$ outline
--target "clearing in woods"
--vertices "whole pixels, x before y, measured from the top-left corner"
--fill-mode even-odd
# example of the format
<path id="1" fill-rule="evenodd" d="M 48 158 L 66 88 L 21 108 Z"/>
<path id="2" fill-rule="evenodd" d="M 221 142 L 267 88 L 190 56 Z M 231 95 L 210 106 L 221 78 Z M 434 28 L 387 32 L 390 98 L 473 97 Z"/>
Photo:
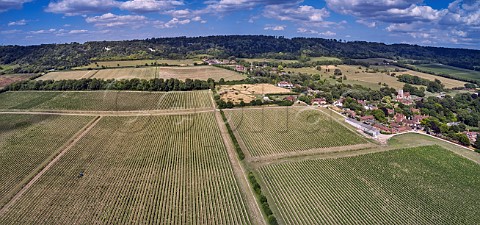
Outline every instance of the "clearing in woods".
<path id="1" fill-rule="evenodd" d="M 71 79 L 94 78 L 107 80 L 112 79 L 120 80 L 123 79 L 132 79 L 136 78 L 150 80 L 148 79 L 160 78 L 164 79 L 175 78 L 180 80 L 191 79 L 207 80 L 211 78 L 218 82 L 222 78 L 227 81 L 234 80 L 242 80 L 247 77 L 243 75 L 233 71 L 212 66 L 195 66 L 191 67 L 153 67 L 131 68 L 106 69 L 96 70 L 67 71 L 63 72 L 50 72 L 36 80 L 62 80 Z"/>
<path id="2" fill-rule="evenodd" d="M 364 138 L 345 127 L 328 115 L 326 109 L 315 108 L 279 107 L 277 108 L 258 108 L 227 110 L 224 111 L 232 128 L 240 136 L 240 142 L 243 142 L 248 153 L 253 157 L 258 157 L 295 152 L 299 152 L 314 149 L 326 149 L 332 147 L 338 147 L 352 145 L 366 144 L 368 142 Z"/>
<path id="3" fill-rule="evenodd" d="M 60 148 L 94 117 L 76 116 L 58 116 L 36 115 L 0 115 L 0 179 L 0 209 L 15 193 L 15 192 L 40 170 L 43 166 L 57 154 Z"/>
<path id="4" fill-rule="evenodd" d="M 258 171 L 266 188 L 270 194 L 283 222 L 287 224 L 371 224 L 375 223 L 386 224 L 480 224 L 480 215 L 478 211 L 478 202 L 480 202 L 480 180 L 478 176 L 480 169 L 479 165 L 438 146 L 425 146 L 413 148 L 361 155 L 352 157 L 321 159 L 297 161 L 261 166 Z"/>
<path id="5" fill-rule="evenodd" d="M 47 91 L 41 92 L 26 91 L 24 92 L 8 92 L 0 94 L 0 111 L 20 109 L 35 110 L 39 111 L 44 110 L 68 110 L 91 111 L 129 111 L 152 110 L 184 110 L 205 109 L 212 108 L 209 91 L 197 91 L 181 92 L 177 91 L 167 92 L 143 92 L 109 91 L 94 91 L 90 92 L 84 91 L 76 91 L 58 92 L 54 91 L 48 92 Z"/>
<path id="6" fill-rule="evenodd" d="M 124 117 L 103 117 L 93 129 L 71 149 L 17 200 L 0 218 L 0 224 L 27 224 L 34 223 L 75 224 L 111 223 L 116 224 L 141 223 L 162 224 L 252 224 L 251 219 L 247 212 L 246 203 L 239 188 L 217 124 L 213 113 L 200 113 L 182 116 Z"/>

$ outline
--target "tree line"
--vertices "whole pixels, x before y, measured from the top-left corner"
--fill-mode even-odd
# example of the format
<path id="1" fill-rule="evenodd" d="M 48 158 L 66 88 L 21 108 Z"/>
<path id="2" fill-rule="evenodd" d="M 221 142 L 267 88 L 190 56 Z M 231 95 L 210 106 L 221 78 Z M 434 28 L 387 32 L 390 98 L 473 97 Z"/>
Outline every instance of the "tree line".
<path id="1" fill-rule="evenodd" d="M 184 81 L 173 78 L 167 79 L 157 79 L 145 80 L 141 79 L 119 80 L 109 79 L 111 80 L 105 80 L 93 78 L 94 79 L 66 80 L 31 80 L 14 83 L 6 87 L 5 91 L 43 90 L 52 91 L 67 91 L 96 90 L 120 90 L 143 91 L 189 91 L 194 90 L 215 89 L 215 83 L 213 79 L 206 80 L 208 81 L 187 79 Z"/>

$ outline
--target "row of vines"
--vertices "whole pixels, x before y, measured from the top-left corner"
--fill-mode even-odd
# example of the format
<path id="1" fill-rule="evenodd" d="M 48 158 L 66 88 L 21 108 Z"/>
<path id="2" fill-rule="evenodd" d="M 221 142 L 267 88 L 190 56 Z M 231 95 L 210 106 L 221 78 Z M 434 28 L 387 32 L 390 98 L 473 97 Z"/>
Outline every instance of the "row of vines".
<path id="1" fill-rule="evenodd" d="M 480 167 L 475 163 L 460 157 L 451 152 L 436 146 L 423 147 L 370 154 L 361 156 L 345 158 L 301 161 L 264 166 L 258 170 L 280 213 L 281 218 L 288 224 L 471 224 L 480 224 L 480 216 L 477 205 L 480 201 L 480 177 Z"/>
<path id="2" fill-rule="evenodd" d="M 226 110 L 225 113 L 230 122 L 232 129 L 238 132 L 250 153 L 254 157 L 319 148 L 335 147 L 365 143 L 365 140 L 318 110 L 312 109 L 280 108 L 266 108 L 264 109 Z"/>
<path id="3" fill-rule="evenodd" d="M 183 116 L 163 116 L 132 118 L 128 117 L 103 117 L 96 126 L 51 168 L 18 200 L 0 220 L 0 224 L 96 224 L 100 223 L 119 224 L 251 224 L 245 205 L 237 183 L 213 113 L 201 113 Z"/>

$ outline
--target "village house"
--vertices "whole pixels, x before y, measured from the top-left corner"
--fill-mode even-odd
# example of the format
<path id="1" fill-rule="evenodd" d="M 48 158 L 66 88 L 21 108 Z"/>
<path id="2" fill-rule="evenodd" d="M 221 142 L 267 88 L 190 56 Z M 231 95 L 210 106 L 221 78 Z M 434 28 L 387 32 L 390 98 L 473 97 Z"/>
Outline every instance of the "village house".
<path id="1" fill-rule="evenodd" d="M 346 118 L 345 121 L 346 122 L 355 127 L 358 129 L 362 130 L 365 133 L 375 138 L 380 134 L 380 130 L 374 127 L 360 122 L 354 119 L 348 118 Z"/>
<path id="2" fill-rule="evenodd" d="M 388 109 L 387 107 L 387 111 L 388 115 L 393 115 L 394 114 L 394 110 L 392 109 Z"/>
<path id="3" fill-rule="evenodd" d="M 235 68 L 236 71 L 241 72 L 246 72 L 246 68 L 242 65 L 236 65 Z"/>
<path id="4" fill-rule="evenodd" d="M 277 86 L 280 87 L 285 88 L 289 88 L 289 89 L 293 88 L 293 84 L 289 82 L 285 81 L 282 81 L 278 83 Z"/>
<path id="5" fill-rule="evenodd" d="M 288 96 L 283 99 L 284 100 L 292 102 L 295 102 L 297 98 L 296 96 Z"/>
<path id="6" fill-rule="evenodd" d="M 334 106 L 341 107 L 343 107 L 344 98 L 342 98 L 334 102 Z"/>
<path id="7" fill-rule="evenodd" d="M 346 112 L 344 113 L 346 113 L 348 117 L 353 118 L 357 117 L 356 116 L 356 112 L 352 110 L 348 109 L 344 111 Z"/>
<path id="8" fill-rule="evenodd" d="M 480 133 L 478 132 L 470 132 L 466 131 L 462 133 L 466 134 L 470 141 L 470 143 L 475 143 L 476 141 L 477 135 Z"/>
<path id="9" fill-rule="evenodd" d="M 360 120 L 366 122 L 373 122 L 375 119 L 373 115 L 368 115 L 360 117 Z"/>
<path id="10" fill-rule="evenodd" d="M 399 123 L 398 124 L 402 123 L 406 120 L 406 116 L 400 113 L 396 113 L 398 114 L 395 114 L 394 119 L 395 123 Z"/>
<path id="11" fill-rule="evenodd" d="M 323 105 L 327 104 L 327 102 L 325 98 L 316 98 L 311 100 L 311 105 Z"/>

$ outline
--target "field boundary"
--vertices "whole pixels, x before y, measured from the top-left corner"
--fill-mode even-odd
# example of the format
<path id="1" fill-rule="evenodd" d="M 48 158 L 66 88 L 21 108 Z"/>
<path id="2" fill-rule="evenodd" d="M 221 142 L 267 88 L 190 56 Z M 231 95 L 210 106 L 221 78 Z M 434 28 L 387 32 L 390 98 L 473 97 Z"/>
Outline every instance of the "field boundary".
<path id="1" fill-rule="evenodd" d="M 251 215 L 251 219 L 256 222 L 253 224 L 266 224 L 257 201 L 256 202 L 255 195 L 246 175 L 246 171 L 240 163 L 235 150 L 232 142 L 229 138 L 229 134 L 219 111 L 215 111 L 215 117 L 224 143 L 227 150 L 228 154 L 234 173 L 237 178 L 237 181 L 243 193 L 248 206 L 248 210 Z"/>
<path id="2" fill-rule="evenodd" d="M 58 161 L 59 161 L 62 156 L 67 152 L 90 131 L 100 121 L 102 117 L 101 116 L 97 116 L 71 138 L 65 145 L 61 147 L 61 149 L 55 157 L 46 165 L 27 183 L 12 197 L 10 199 L 0 210 L 0 217 L 23 195 L 34 183 Z M 21 185 L 25 184 L 22 181 Z"/>
<path id="3" fill-rule="evenodd" d="M 53 110 L 47 111 L 41 110 L 35 111 L 37 110 L 24 110 L 4 111 L 0 110 L 0 114 L 19 114 L 42 115 L 54 115 L 87 116 L 121 116 L 125 117 L 132 116 L 150 116 L 173 115 L 186 115 L 191 114 L 212 112 L 215 110 L 208 108 L 204 108 L 200 110 L 195 109 L 177 110 L 150 110 L 128 111 L 88 111 L 66 110 Z"/>

